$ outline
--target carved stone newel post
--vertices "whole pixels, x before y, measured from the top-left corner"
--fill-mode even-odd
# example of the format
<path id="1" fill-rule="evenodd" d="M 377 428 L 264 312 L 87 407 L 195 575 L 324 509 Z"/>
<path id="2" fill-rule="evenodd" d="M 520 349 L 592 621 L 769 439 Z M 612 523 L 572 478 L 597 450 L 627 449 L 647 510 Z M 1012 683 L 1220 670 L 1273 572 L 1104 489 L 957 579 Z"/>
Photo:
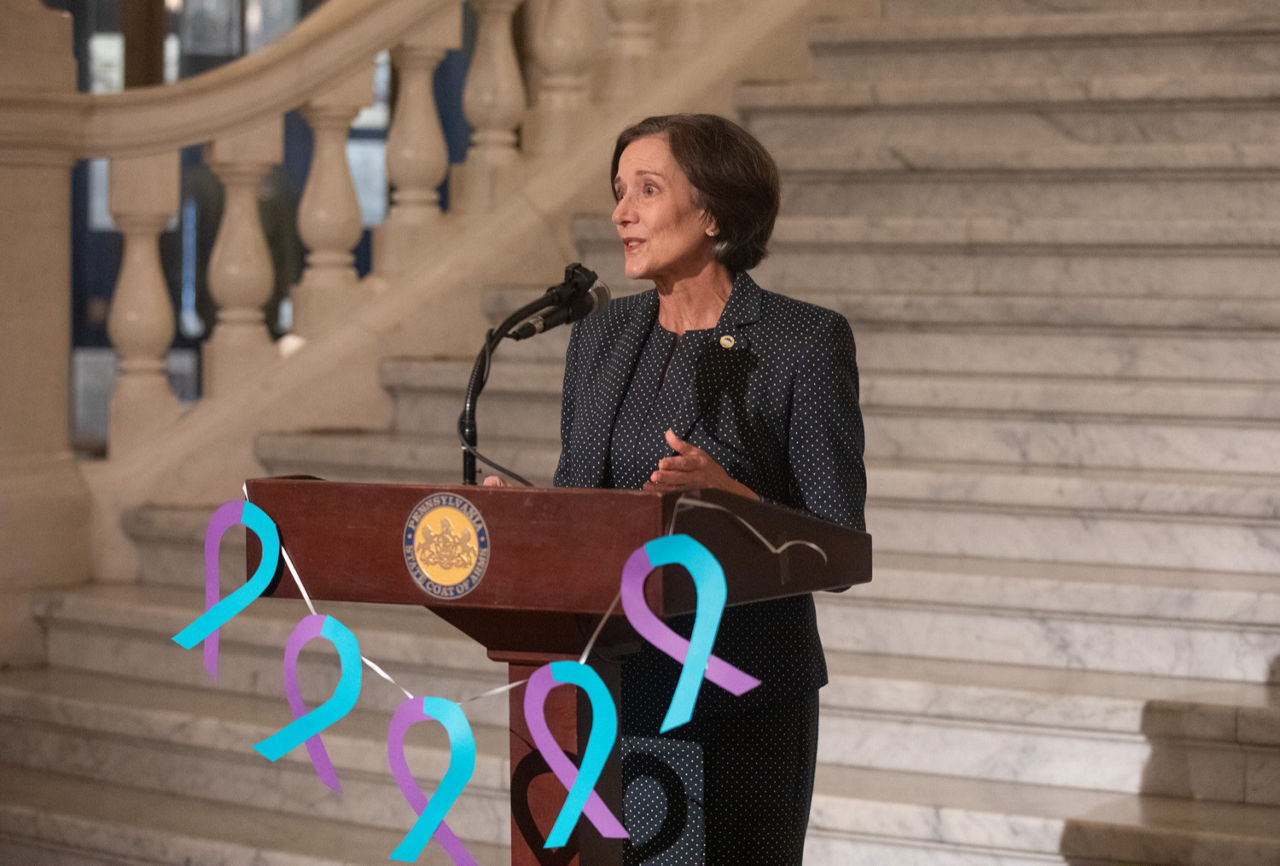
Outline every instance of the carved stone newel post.
<path id="1" fill-rule="evenodd" d="M 71 151 L 35 147 L 23 140 L 24 124 L 0 122 L 0 300 L 5 308 L 0 325 L 0 519 L 0 666 L 39 663 L 44 651 L 43 635 L 32 617 L 31 593 L 56 585 L 84 581 L 90 576 L 90 496 L 70 447 L 68 402 L 71 341 Z M 0 0 L 0 92 L 25 92 L 32 101 L 63 99 L 76 92 L 76 72 L 71 18 L 30 0 Z"/>

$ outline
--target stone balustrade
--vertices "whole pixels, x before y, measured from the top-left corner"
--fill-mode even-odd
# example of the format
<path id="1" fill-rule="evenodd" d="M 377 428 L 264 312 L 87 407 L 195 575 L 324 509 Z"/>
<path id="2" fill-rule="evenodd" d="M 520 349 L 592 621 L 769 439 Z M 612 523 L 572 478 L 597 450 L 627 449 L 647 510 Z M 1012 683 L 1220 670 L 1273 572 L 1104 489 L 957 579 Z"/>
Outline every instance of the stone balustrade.
<path id="1" fill-rule="evenodd" d="M 477 20 L 476 42 L 463 95 L 464 115 L 472 131 L 466 161 L 451 168 L 433 94 L 432 76 L 447 52 L 461 45 L 462 4 L 436 6 L 389 48 L 397 84 L 385 150 L 389 205 L 384 223 L 374 229 L 372 287 L 394 289 L 448 220 L 488 213 L 516 189 L 530 161 L 566 152 L 596 100 L 621 100 L 641 84 L 658 52 L 653 0 L 527 0 L 472 0 Z M 109 426 L 111 455 L 126 453 L 174 421 L 180 410 L 165 381 L 165 357 L 173 336 L 174 314 L 160 264 L 157 238 L 178 206 L 178 141 L 167 153 L 113 158 L 111 173 L 113 217 L 125 236 L 125 254 L 108 323 L 119 367 Z M 275 277 L 256 202 L 263 176 L 282 159 L 283 123 L 277 111 L 216 135 L 205 147 L 205 160 L 224 186 L 226 202 L 207 276 L 217 314 L 212 333 L 203 347 L 203 400 L 217 400 L 280 356 L 263 321 Z M 361 211 L 345 148 L 352 119 L 372 100 L 372 59 L 318 84 L 298 107 L 314 133 L 313 155 L 298 211 L 298 232 L 307 252 L 302 278 L 291 288 L 293 347 L 349 317 L 369 290 L 357 277 L 352 251 L 362 234 Z M 673 6 L 669 42 L 684 47 L 705 25 L 707 0 L 681 0 Z M 442 213 L 437 188 L 450 177 L 452 214 Z M 513 22 L 519 13 L 526 42 L 516 45 Z"/>

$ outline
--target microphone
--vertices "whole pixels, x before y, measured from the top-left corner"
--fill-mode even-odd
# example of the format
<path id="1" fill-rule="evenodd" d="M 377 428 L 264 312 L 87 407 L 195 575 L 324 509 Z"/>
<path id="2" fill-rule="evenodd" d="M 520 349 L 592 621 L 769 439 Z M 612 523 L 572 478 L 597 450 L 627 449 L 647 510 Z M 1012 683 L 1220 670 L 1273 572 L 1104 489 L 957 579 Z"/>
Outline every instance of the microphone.
<path id="1" fill-rule="evenodd" d="M 548 289 L 543 297 L 523 306 L 509 315 L 496 329 L 490 329 L 473 366 L 458 423 L 458 436 L 463 449 L 463 484 L 475 485 L 478 459 L 530 486 L 527 482 L 477 452 L 476 403 L 489 375 L 491 358 L 501 340 L 508 336 L 514 339 L 524 339 L 561 324 L 571 322 L 605 308 L 611 299 L 608 286 L 599 281 L 596 274 L 579 263 L 573 263 L 565 268 L 565 281 Z"/>
<path id="2" fill-rule="evenodd" d="M 601 281 L 597 280 L 584 291 L 580 286 L 566 296 L 552 302 L 524 320 L 509 331 L 507 336 L 515 340 L 525 339 L 557 326 L 574 322 L 581 318 L 603 311 L 609 304 L 611 297 L 610 288 Z"/>

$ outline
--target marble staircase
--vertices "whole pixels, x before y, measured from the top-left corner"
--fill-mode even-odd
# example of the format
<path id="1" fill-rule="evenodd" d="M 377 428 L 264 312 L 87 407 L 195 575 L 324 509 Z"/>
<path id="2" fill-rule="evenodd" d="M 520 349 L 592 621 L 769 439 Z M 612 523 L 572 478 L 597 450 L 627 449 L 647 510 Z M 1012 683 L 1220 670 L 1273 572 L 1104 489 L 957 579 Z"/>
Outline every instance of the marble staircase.
<path id="1" fill-rule="evenodd" d="M 779 157 L 785 208 L 760 283 L 845 312 L 857 336 L 867 430 L 868 524 L 877 544 L 874 582 L 818 601 L 832 682 L 823 692 L 823 731 L 807 862 L 848 866 L 1008 866 L 1107 863 L 1257 866 L 1280 863 L 1280 303 L 1271 284 L 1280 232 L 1276 169 L 1280 164 L 1280 21 L 1267 2 L 1188 0 L 884 0 L 884 20 L 822 23 L 811 32 L 818 78 L 798 84 L 749 83 L 736 94 L 743 119 Z M 198 658 L 168 641 L 199 610 L 205 509 L 155 505 L 128 515 L 143 565 L 138 585 L 49 594 L 40 605 L 50 644 L 50 670 L 0 673 L 0 854 L 21 863 L 380 863 L 410 823 L 378 747 L 400 692 L 369 675 L 360 709 L 326 740 L 345 787 L 340 797 L 321 786 L 300 752 L 270 766 L 249 748 L 288 719 L 279 674 L 281 650 L 301 604 L 260 601 L 227 626 L 220 684 L 211 686 Z M 333 430 L 262 436 L 256 453 L 267 470 L 366 480 L 456 480 L 460 456 L 452 434 L 469 362 L 387 358 L 376 373 L 396 403 L 392 429 L 379 433 Z M 501 349 L 480 407 L 481 449 L 544 484 L 557 460 L 559 392 L 565 329 Z M 465 699 L 503 681 L 502 670 L 426 612 L 327 606 L 359 635 L 363 650 L 413 692 Z M 468 702 L 481 752 L 475 780 L 449 822 L 484 864 L 506 856 L 504 698 Z M 572 227 L 583 261 L 620 289 L 615 236 L 605 217 L 584 214 Z M 442 771 L 442 744 L 424 729 L 409 758 L 425 785 Z M 337 673 L 322 651 L 305 654 L 304 688 L 326 696 Z M 495 319 L 540 287 L 493 286 L 485 300 Z M 228 581 L 241 548 L 229 539 L 222 552 Z"/>

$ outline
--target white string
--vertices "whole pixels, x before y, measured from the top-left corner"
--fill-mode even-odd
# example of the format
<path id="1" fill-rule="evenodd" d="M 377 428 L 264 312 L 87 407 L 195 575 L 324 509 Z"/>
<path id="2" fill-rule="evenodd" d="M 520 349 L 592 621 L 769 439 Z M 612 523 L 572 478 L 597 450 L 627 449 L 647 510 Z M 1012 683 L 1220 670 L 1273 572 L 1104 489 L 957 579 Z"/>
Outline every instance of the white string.
<path id="1" fill-rule="evenodd" d="M 401 685 L 377 664 L 361 654 L 360 659 L 372 670 L 378 675 L 400 690 L 408 699 L 412 699 L 416 697 L 413 693 Z"/>
<path id="2" fill-rule="evenodd" d="M 307 607 L 312 615 L 317 615 L 317 612 L 286 549 L 281 545 L 281 554 Z"/>
<path id="3" fill-rule="evenodd" d="M 621 595 L 620 588 L 619 590 L 598 623 L 587 644 L 580 656 L 578 660 L 579 664 L 585 664 L 605 624 L 619 602 Z"/>
<path id="4" fill-rule="evenodd" d="M 457 703 L 462 704 L 481 699 L 505 693 L 527 683 L 528 678 L 490 689 L 482 693 L 463 699 Z"/>
<path id="5" fill-rule="evenodd" d="M 763 546 L 775 555 L 779 555 L 790 547 L 798 545 L 811 548 L 823 557 L 824 564 L 829 563 L 829 559 L 825 551 L 815 543 L 805 540 L 793 540 L 785 543 L 780 546 L 775 546 L 749 522 L 726 507 L 687 496 L 681 496 L 676 502 L 668 529 L 668 535 L 674 526 L 675 517 L 678 512 L 692 508 L 703 508 L 721 511 L 727 513 L 753 534 Z"/>

